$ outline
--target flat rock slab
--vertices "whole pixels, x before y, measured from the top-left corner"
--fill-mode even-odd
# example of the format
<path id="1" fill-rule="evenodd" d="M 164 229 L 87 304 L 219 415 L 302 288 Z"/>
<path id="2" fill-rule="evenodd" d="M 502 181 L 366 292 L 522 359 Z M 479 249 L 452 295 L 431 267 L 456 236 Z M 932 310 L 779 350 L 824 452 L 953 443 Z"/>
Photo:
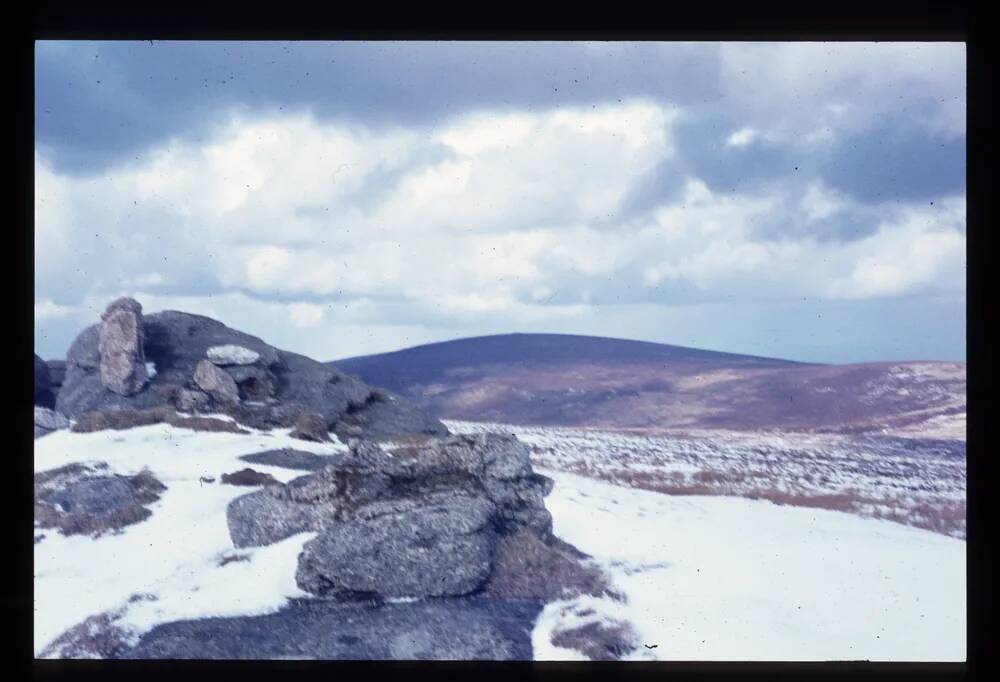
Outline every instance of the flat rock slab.
<path id="1" fill-rule="evenodd" d="M 362 603 L 344 604 L 321 600 L 296 600 L 279 612 L 260 616 L 179 621 L 158 626 L 143 636 L 134 648 L 122 654 L 120 658 L 141 659 L 270 659 L 293 658 L 333 660 L 532 660 L 531 631 L 544 605 L 540 600 L 516 599 L 501 600 L 478 597 L 464 597 L 403 603 Z"/>
<path id="2" fill-rule="evenodd" d="M 84 534 L 96 537 L 145 520 L 153 513 L 144 506 L 156 501 L 167 488 L 149 472 L 145 470 L 133 476 L 123 476 L 110 473 L 108 465 L 103 463 L 76 463 L 34 474 L 34 503 L 35 526 L 42 528 L 56 528 L 65 535 Z"/>
<path id="3" fill-rule="evenodd" d="M 240 456 L 239 459 L 246 462 L 304 471 L 316 471 L 343 461 L 343 456 L 339 454 L 325 456 L 289 448 L 272 450 Z"/>

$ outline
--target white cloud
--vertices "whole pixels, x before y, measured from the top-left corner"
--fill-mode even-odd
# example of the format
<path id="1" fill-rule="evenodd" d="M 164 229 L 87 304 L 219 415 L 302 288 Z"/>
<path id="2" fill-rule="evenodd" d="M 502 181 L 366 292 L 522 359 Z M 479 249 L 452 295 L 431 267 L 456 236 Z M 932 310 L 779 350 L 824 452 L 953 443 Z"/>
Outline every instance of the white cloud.
<path id="1" fill-rule="evenodd" d="M 805 215 L 811 220 L 820 220 L 831 217 L 846 208 L 848 203 L 835 192 L 823 186 L 819 183 L 812 183 L 807 189 L 800 202 L 800 207 Z"/>
<path id="2" fill-rule="evenodd" d="M 315 327 L 323 321 L 325 316 L 325 311 L 323 306 L 309 303 L 299 302 L 290 305 L 288 310 L 289 318 L 293 325 L 299 328 L 306 328 Z"/>
<path id="3" fill-rule="evenodd" d="M 36 320 L 44 320 L 56 318 L 62 318 L 77 314 L 79 311 L 79 307 L 61 305 L 56 303 L 51 299 L 36 299 L 34 305 L 34 315 Z"/>
<path id="4" fill-rule="evenodd" d="M 900 110 L 901 102 L 912 103 L 933 94 L 936 106 L 928 123 L 933 129 L 955 135 L 965 132 L 965 46 L 961 43 L 880 43 L 862 42 L 836 43 L 784 42 L 780 43 L 723 43 L 720 49 L 720 87 L 724 101 L 753 127 L 779 139 L 820 141 L 830 139 L 836 130 L 856 130 L 872 124 L 889 112 Z"/>
<path id="5" fill-rule="evenodd" d="M 752 128 L 747 127 L 733 132 L 726 140 L 726 147 L 743 147 L 749 145 L 757 136 L 757 131 Z"/>
<path id="6" fill-rule="evenodd" d="M 926 207 L 885 208 L 876 234 L 854 242 L 820 242 L 801 229 L 770 237 L 759 227 L 823 221 L 851 207 L 850 201 L 817 181 L 803 188 L 765 187 L 752 194 L 715 193 L 698 177 L 689 177 L 680 195 L 638 216 L 618 216 L 620 203 L 653 168 L 672 159 L 675 110 L 638 100 L 611 105 L 514 113 L 478 112 L 426 131 L 382 130 L 320 122 L 302 114 L 258 120 L 239 119 L 205 145 L 171 143 L 142 163 L 105 176 L 61 176 L 36 157 L 36 317 L 57 317 L 66 305 L 97 314 L 115 294 L 137 295 L 148 306 L 164 305 L 209 315 L 267 338 L 289 334 L 286 346 L 327 358 L 375 349 L 340 345 L 340 327 L 406 327 L 417 344 L 429 334 L 428 325 L 500 325 L 498 330 L 578 319 L 593 311 L 591 301 L 654 301 L 682 290 L 701 300 L 795 300 L 805 297 L 856 298 L 964 291 L 964 196 Z M 757 121 L 729 137 L 733 145 L 749 144 L 761 133 Z M 830 117 L 850 118 L 852 109 L 830 105 Z"/>
<path id="7" fill-rule="evenodd" d="M 851 259 L 849 271 L 829 281 L 827 295 L 834 298 L 866 298 L 901 295 L 931 288 L 937 293 L 965 293 L 966 242 L 964 232 L 964 207 L 952 202 L 951 210 L 936 212 L 930 209 L 909 210 L 895 224 L 883 224 L 878 233 L 849 246 L 848 251 L 856 256 Z"/>

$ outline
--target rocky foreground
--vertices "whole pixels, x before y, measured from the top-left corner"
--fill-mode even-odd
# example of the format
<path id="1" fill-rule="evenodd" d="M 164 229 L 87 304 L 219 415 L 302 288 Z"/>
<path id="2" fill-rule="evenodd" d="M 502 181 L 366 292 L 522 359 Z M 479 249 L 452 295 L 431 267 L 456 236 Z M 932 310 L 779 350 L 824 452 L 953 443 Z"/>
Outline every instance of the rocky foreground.
<path id="1" fill-rule="evenodd" d="M 35 438 L 61 430 L 93 435 L 162 424 L 171 428 L 246 436 L 276 431 L 306 442 L 348 441 L 347 451 L 328 456 L 287 448 L 246 453 L 239 458 L 252 466 L 200 479 L 200 486 L 249 486 L 254 490 L 229 500 L 225 513 L 231 551 L 219 564 L 248 560 L 237 551 L 277 546 L 292 537 L 308 537 L 297 556 L 293 579 L 301 595 L 276 612 L 257 615 L 172 621 L 141 631 L 123 626 L 122 615 L 130 605 L 153 597 L 137 593 L 119 608 L 93 613 L 40 648 L 41 657 L 158 658 L 369 658 L 531 659 L 531 627 L 546 603 L 570 596 L 611 594 L 603 575 L 578 551 L 552 534 L 552 519 L 543 502 L 553 482 L 532 470 L 528 447 L 509 434 L 450 435 L 442 424 L 404 400 L 302 356 L 277 349 L 209 318 L 170 311 L 143 317 L 138 301 L 121 299 L 110 304 L 100 323 L 83 331 L 70 348 L 60 384 L 53 382 L 49 366 L 36 357 Z M 47 542 L 47 534 L 99 538 L 142 534 L 171 492 L 172 481 L 146 468 L 128 473 L 83 455 L 80 460 L 38 472 L 35 477 L 36 544 Z M 252 467 L 309 472 L 284 482 Z M 607 651 L 625 653 L 635 646 L 623 640 L 607 644 Z M 252 573 L 244 590 L 255 590 Z"/>

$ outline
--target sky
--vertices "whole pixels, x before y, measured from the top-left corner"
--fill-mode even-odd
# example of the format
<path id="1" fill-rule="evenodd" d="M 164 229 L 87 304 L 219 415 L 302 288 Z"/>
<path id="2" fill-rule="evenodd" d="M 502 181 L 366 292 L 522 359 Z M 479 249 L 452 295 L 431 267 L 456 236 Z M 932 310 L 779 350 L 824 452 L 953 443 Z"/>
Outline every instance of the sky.
<path id="1" fill-rule="evenodd" d="M 46 359 L 63 357 L 74 337 L 117 296 L 135 296 L 148 312 L 171 309 L 208 315 L 283 348 L 327 361 L 462 337 L 515 332 L 590 334 L 816 362 L 965 360 L 966 250 L 966 57 L 963 43 L 275 42 L 119 42 L 37 41 L 35 54 L 35 350 Z"/>

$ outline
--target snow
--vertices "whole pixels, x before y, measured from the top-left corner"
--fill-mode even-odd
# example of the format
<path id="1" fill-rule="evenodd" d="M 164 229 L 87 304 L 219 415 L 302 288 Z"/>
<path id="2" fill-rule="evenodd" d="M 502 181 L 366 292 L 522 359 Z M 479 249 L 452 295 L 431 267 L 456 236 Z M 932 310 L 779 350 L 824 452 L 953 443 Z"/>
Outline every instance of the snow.
<path id="1" fill-rule="evenodd" d="M 731 497 L 673 496 L 618 486 L 567 473 L 543 471 L 557 482 L 546 502 L 553 515 L 555 534 L 590 554 L 612 576 L 615 587 L 626 595 L 626 603 L 588 597 L 548 604 L 532 633 L 537 660 L 577 658 L 579 654 L 551 645 L 552 631 L 599 619 L 629 621 L 641 638 L 640 649 L 630 658 L 674 660 L 794 660 L 965 661 L 965 542 L 946 536 L 889 522 L 823 510 L 791 507 Z M 585 607 L 595 612 L 588 617 L 578 615 Z"/>
<path id="2" fill-rule="evenodd" d="M 736 432 L 720 431 L 681 435 L 643 435 L 582 428 L 513 426 L 502 424 L 448 421 L 447 427 L 458 434 L 494 431 L 512 433 L 533 447 L 532 461 L 539 466 L 588 476 L 617 484 L 682 495 L 696 493 L 760 498 L 837 509 L 869 517 L 884 518 L 965 538 L 966 457 L 964 441 L 934 441 L 925 437 L 908 439 L 862 435 Z"/>
<path id="3" fill-rule="evenodd" d="M 157 373 L 156 367 L 154 362 L 148 361 L 150 362 L 145 362 L 145 366 L 147 374 L 147 377 L 150 381 L 156 377 Z"/>
<path id="4" fill-rule="evenodd" d="M 247 365 L 252 364 L 261 358 L 259 353 L 239 345 L 226 344 L 226 345 L 213 346 L 207 349 L 206 354 L 207 358 L 215 364 L 222 365 Z"/>
<path id="5" fill-rule="evenodd" d="M 803 660 L 960 661 L 965 659 L 965 542 L 946 535 L 844 513 L 732 497 L 667 495 L 535 466 L 556 481 L 546 504 L 553 515 L 555 534 L 593 556 L 626 600 L 586 596 L 547 605 L 531 634 L 537 659 L 582 659 L 581 653 L 552 645 L 553 632 L 589 622 L 626 622 L 641 638 L 633 659 L 698 660 Z M 200 481 L 250 466 L 285 482 L 305 472 L 240 461 L 238 456 L 285 446 L 325 455 L 344 451 L 344 445 L 291 440 L 288 429 L 244 434 L 198 432 L 160 424 L 127 430 L 79 433 L 61 430 L 35 442 L 35 470 L 42 471 L 74 462 L 103 461 L 116 473 L 133 474 L 148 467 L 167 487 L 147 520 L 97 539 L 37 529 L 46 537 L 35 545 L 35 655 L 55 637 L 94 613 L 118 613 L 116 624 L 135 637 L 160 623 L 181 619 L 261 614 L 281 609 L 291 597 L 305 596 L 293 581 L 298 553 L 313 534 L 304 533 L 266 547 L 236 550 L 231 544 L 225 518 L 226 504 L 253 489 Z M 571 436 L 552 431 L 545 442 L 556 445 Z M 566 440 L 560 447 L 567 452 L 582 447 L 583 441 Z M 655 457 L 637 463 L 655 470 Z M 607 443 L 624 450 L 625 441 Z"/>
<path id="6" fill-rule="evenodd" d="M 104 461 L 117 474 L 135 474 L 146 466 L 168 487 L 159 500 L 148 506 L 153 515 L 141 523 L 125 527 L 121 533 L 93 539 L 85 536 L 63 536 L 51 529 L 40 530 L 46 537 L 34 546 L 35 586 L 34 639 L 36 656 L 57 635 L 95 613 L 125 609 L 118 624 L 137 635 L 159 623 L 184 618 L 259 614 L 280 609 L 290 597 L 303 596 L 294 581 L 296 558 L 311 534 L 304 533 L 266 547 L 235 551 L 229 537 L 224 511 L 229 501 L 253 488 L 201 483 L 200 477 L 209 476 L 218 481 L 222 474 L 250 466 L 285 482 L 306 472 L 258 464 L 249 465 L 237 457 L 268 449 L 287 447 L 328 455 L 345 449 L 340 444 L 307 442 L 289 438 L 289 430 L 243 434 L 197 432 L 159 424 L 122 431 L 108 431 L 80 434 L 62 430 L 35 442 L 35 470 L 40 471 L 79 461 Z M 152 595 L 154 599 L 128 600 L 134 595 Z M 226 557 L 242 559 L 221 564 Z"/>

